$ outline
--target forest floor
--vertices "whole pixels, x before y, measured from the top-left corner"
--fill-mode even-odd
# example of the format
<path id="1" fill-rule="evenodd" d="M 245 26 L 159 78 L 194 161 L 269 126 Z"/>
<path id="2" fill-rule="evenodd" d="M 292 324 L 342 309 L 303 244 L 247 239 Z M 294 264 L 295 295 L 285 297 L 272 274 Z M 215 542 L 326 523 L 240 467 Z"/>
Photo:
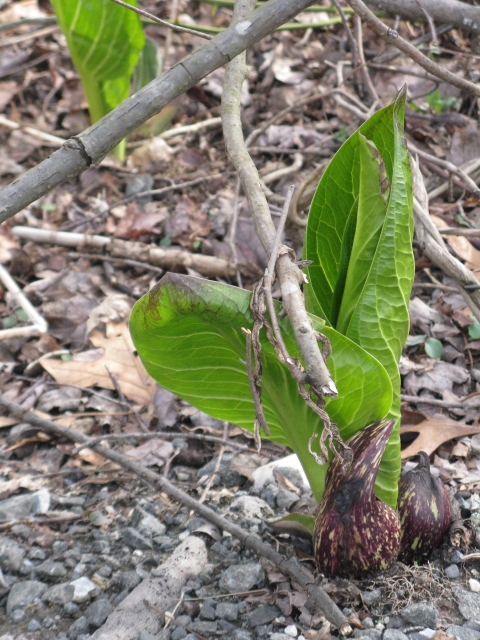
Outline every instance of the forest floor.
<path id="1" fill-rule="evenodd" d="M 250 290 L 267 265 L 243 195 L 236 199 L 236 177 L 226 155 L 219 116 L 224 69 L 218 69 L 129 137 L 125 162 L 110 158 L 32 204 L 0 227 L 0 261 L 49 326 L 42 336 L 2 334 L 29 325 L 29 318 L 0 281 L 0 390 L 12 401 L 92 437 L 158 431 L 158 438 L 121 440 L 110 445 L 169 478 L 172 482 L 314 571 L 310 542 L 270 531 L 266 523 L 293 511 L 313 512 L 314 502 L 298 473 L 282 465 L 263 487 L 253 479 L 256 468 L 290 454 L 286 447 L 266 442 L 260 455 L 239 449 L 255 449 L 252 434 L 214 420 L 155 384 L 142 367 L 130 341 L 127 322 L 132 305 L 162 277 L 162 268 L 142 261 L 138 243 L 181 247 L 188 252 L 230 260 L 234 242 L 244 288 Z M 48 435 L 4 413 L 0 418 L 0 634 L 0 640 L 86 638 L 102 625 L 111 611 L 192 532 L 205 523 L 191 511 L 88 448 L 73 454 L 73 443 Z M 464 557 L 475 549 L 470 532 L 480 530 L 480 327 L 453 282 L 433 265 L 415 243 L 416 275 L 410 306 L 411 332 L 401 363 L 405 465 L 423 449 L 431 455 L 432 471 L 447 484 L 462 518 L 474 524 L 471 531 L 462 525 L 425 566 L 407 567 L 397 562 L 389 572 L 360 581 L 323 579 L 323 587 L 357 627 L 353 635 L 376 640 L 418 640 L 454 636 L 462 640 L 480 640 L 480 556 Z M 342 25 L 277 32 L 247 51 L 248 78 L 241 104 L 245 135 L 263 127 L 251 150 L 263 180 L 272 192 L 271 209 L 276 217 L 289 184 L 299 188 L 298 217 L 306 216 L 312 193 L 309 175 L 326 164 L 343 143 L 380 104 L 387 106 L 404 84 L 409 88 L 405 124 L 408 143 L 432 156 L 420 161 L 430 198 L 430 211 L 444 227 L 480 228 L 480 200 L 434 159 L 465 166 L 480 156 L 478 101 L 433 77 L 364 28 L 364 56 L 380 103 L 373 105 L 359 75 L 352 73 L 350 44 Z M 63 37 L 45 1 L 2 0 L 0 8 L 0 188 L 44 159 L 65 140 L 89 126 L 87 103 Z M 311 606 L 305 593 L 282 573 L 229 536 L 209 532 L 209 559 L 200 574 L 187 582 L 173 622 L 155 635 L 143 633 L 143 639 L 221 638 L 285 640 L 303 635 L 306 640 L 326 639 L 338 632 Z M 439 64 L 474 80 L 480 77 L 480 49 L 467 33 L 438 25 L 438 44 L 432 45 L 428 24 L 399 22 L 399 33 L 431 53 Z M 125 256 L 116 258 L 79 240 L 66 247 L 23 238 L 14 227 L 104 236 L 125 241 Z M 180 0 L 178 12 L 182 23 L 227 27 L 231 19 L 231 8 Z M 198 37 L 175 33 L 166 51 L 164 28 L 145 27 L 167 68 L 203 43 Z M 447 236 L 448 247 L 473 271 L 480 270 L 480 237 Z M 304 227 L 289 223 L 284 240 L 301 256 Z M 147 0 L 143 8 L 165 18 L 170 8 L 162 1 Z M 299 21 L 319 23 L 333 14 L 304 12 Z M 208 441 L 200 436 L 229 439 L 230 445 Z M 305 101 L 320 88 L 329 95 Z M 238 225 L 232 233 L 231 221 L 238 206 Z M 25 17 L 34 22 L 18 27 L 14 22 Z M 219 281 L 240 284 L 226 273 Z M 188 268 L 189 275 L 206 275 Z"/>

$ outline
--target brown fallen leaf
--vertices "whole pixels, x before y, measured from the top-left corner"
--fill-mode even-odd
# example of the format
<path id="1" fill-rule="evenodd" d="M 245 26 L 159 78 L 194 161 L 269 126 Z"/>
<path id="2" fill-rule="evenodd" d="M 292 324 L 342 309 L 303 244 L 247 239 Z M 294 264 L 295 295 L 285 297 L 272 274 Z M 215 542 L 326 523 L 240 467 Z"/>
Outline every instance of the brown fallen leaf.
<path id="1" fill-rule="evenodd" d="M 480 251 L 474 247 L 470 241 L 466 237 L 449 235 L 445 237 L 446 241 L 460 258 L 465 261 L 465 266 L 472 270 L 480 269 Z M 438 228 L 445 228 L 445 221 L 438 217 L 433 215 L 429 216 Z"/>
<path id="2" fill-rule="evenodd" d="M 106 338 L 98 330 L 91 333 L 90 340 L 98 350 L 95 360 L 87 362 L 83 361 L 82 354 L 74 355 L 72 360 L 66 361 L 55 359 L 45 359 L 41 361 L 42 366 L 59 382 L 66 384 L 72 384 L 85 388 L 96 386 L 107 389 L 115 390 L 108 371 L 114 376 L 123 392 L 128 399 L 142 405 L 152 403 L 155 392 L 155 384 L 144 368 L 138 356 L 134 355 L 134 349 L 126 323 L 108 324 Z"/>
<path id="3" fill-rule="evenodd" d="M 404 459 L 418 455 L 419 451 L 424 451 L 429 455 L 436 451 L 440 445 L 453 439 L 480 433 L 480 425 L 469 425 L 440 417 L 435 416 L 431 418 L 427 417 L 423 422 L 415 425 L 401 428 L 400 435 L 411 433 L 418 433 L 418 437 L 405 449 L 401 453 L 401 458 Z"/>

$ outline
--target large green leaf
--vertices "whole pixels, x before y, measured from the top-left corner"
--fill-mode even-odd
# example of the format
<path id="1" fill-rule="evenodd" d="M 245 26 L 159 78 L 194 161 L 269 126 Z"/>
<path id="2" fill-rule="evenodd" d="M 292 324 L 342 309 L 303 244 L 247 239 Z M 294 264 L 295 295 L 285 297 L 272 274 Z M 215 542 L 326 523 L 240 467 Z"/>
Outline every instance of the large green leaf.
<path id="1" fill-rule="evenodd" d="M 73 62 L 81 78 L 88 102 L 92 122 L 96 122 L 128 97 L 133 69 L 137 63 L 145 42 L 139 16 L 133 12 L 108 0 L 51 0 L 60 26 L 66 38 Z M 136 0 L 127 0 L 131 5 L 136 6 Z"/>
<path id="2" fill-rule="evenodd" d="M 168 389 L 214 417 L 231 422 L 249 430 L 253 429 L 254 407 L 244 362 L 246 346 L 242 327 L 252 328 L 253 322 L 249 306 L 251 294 L 241 289 L 197 278 L 175 274 L 167 274 L 156 287 L 135 304 L 130 321 L 130 329 L 135 346 L 149 374 Z M 327 410 L 333 422 L 337 423 L 344 440 L 366 425 L 384 417 L 390 407 L 392 394 L 389 378 L 382 366 L 371 356 L 348 339 L 330 328 L 324 327 L 322 321 L 312 315 L 313 325 L 330 339 L 333 349 L 328 365 L 339 391 L 339 398 L 327 401 Z M 317 500 L 322 496 L 326 468 L 317 465 L 307 450 L 308 441 L 312 433 L 321 431 L 322 425 L 318 417 L 301 398 L 286 366 L 281 364 L 268 341 L 262 337 L 263 353 L 262 400 L 272 439 L 289 446 L 298 454 Z M 289 352 L 296 357 L 298 353 L 289 321 L 285 318 L 280 323 Z"/>
<path id="3" fill-rule="evenodd" d="M 342 147 L 331 162 L 320 183 L 312 203 L 307 230 L 304 257 L 314 262 L 309 268 L 310 285 L 306 288 L 308 309 L 335 324 L 336 328 L 375 357 L 387 370 L 393 386 L 393 401 L 388 417 L 396 419 L 396 426 L 388 444 L 377 478 L 376 493 L 384 501 L 395 507 L 400 466 L 399 424 L 400 410 L 400 382 L 398 362 L 409 331 L 408 305 L 414 274 L 414 265 L 411 240 L 413 232 L 411 172 L 403 132 L 404 92 L 393 104 L 373 115 Z M 381 158 L 376 158 L 377 149 L 383 158 L 390 185 L 388 203 L 385 207 L 384 176 Z M 342 242 L 352 247 L 345 276 L 345 258 L 342 254 Z M 357 212 L 354 241 L 350 241 L 352 210 Z M 345 281 L 339 312 L 335 311 L 339 296 L 337 282 Z M 362 176 L 369 165 L 371 174 Z M 367 189 L 369 179 L 371 199 Z M 374 143 L 370 145 L 362 136 Z"/>

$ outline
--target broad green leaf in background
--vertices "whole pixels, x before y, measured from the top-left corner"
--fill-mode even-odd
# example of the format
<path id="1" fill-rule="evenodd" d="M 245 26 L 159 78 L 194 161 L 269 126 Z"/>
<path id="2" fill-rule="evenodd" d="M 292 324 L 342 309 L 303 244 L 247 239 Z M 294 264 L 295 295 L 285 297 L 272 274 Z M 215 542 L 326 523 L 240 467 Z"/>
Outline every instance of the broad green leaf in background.
<path id="1" fill-rule="evenodd" d="M 388 372 L 393 386 L 393 401 L 388 417 L 396 419 L 396 426 L 388 444 L 377 476 L 376 495 L 395 508 L 400 464 L 399 422 L 400 414 L 400 381 L 398 363 L 409 329 L 408 305 L 414 274 L 412 239 L 413 230 L 411 173 L 402 127 L 405 93 L 401 92 L 395 102 L 372 116 L 339 150 L 324 173 L 311 205 L 303 257 L 314 262 L 308 269 L 310 285 L 305 286 L 308 309 L 324 319 L 376 358 Z M 351 252 L 345 276 L 345 259 L 342 255 L 342 242 L 351 236 L 351 215 L 357 208 L 357 224 Z M 375 202 L 368 202 L 368 192 L 362 196 L 363 168 L 371 168 L 370 179 L 377 185 L 371 189 Z M 388 202 L 385 207 L 383 168 L 379 157 L 377 173 L 373 172 L 375 148 L 383 159 L 390 186 Z M 340 312 L 335 316 L 339 298 L 335 294 L 337 282 L 345 278 Z M 378 218 L 384 206 L 384 222 L 379 226 Z M 373 143 L 374 147 L 363 141 L 361 135 Z M 361 289 L 355 285 L 362 281 Z"/>
<path id="2" fill-rule="evenodd" d="M 145 36 L 145 45 L 140 54 L 138 62 L 134 70 L 133 77 L 133 90 L 135 93 L 157 77 L 160 69 L 159 58 L 159 50 L 157 44 L 152 38 Z"/>
<path id="3" fill-rule="evenodd" d="M 148 373 L 163 386 L 208 414 L 252 431 L 255 415 L 248 379 L 244 362 L 246 346 L 242 327 L 253 328 L 253 322 L 249 306 L 251 294 L 244 290 L 198 278 L 168 273 L 153 289 L 135 304 L 130 320 L 130 330 L 134 344 Z M 315 328 L 322 331 L 331 341 L 333 352 L 327 363 L 339 391 L 338 399 L 327 400 L 327 410 L 333 422 L 337 423 L 343 438 L 347 439 L 361 428 L 384 417 L 391 405 L 392 391 L 388 375 L 377 360 L 333 329 L 324 326 L 318 318 L 311 316 Z M 315 496 L 319 500 L 322 495 L 326 466 L 318 466 L 308 451 L 308 441 L 313 432 L 321 432 L 321 421 L 298 394 L 297 387 L 286 366 L 281 364 L 267 339 L 262 336 L 263 351 L 262 400 L 272 440 L 288 445 L 298 456 L 305 470 Z M 285 318 L 279 322 L 290 353 L 296 357 L 298 353 L 289 321 Z"/>
<path id="4" fill-rule="evenodd" d="M 72 60 L 80 76 L 88 102 L 92 123 L 100 119 L 129 96 L 132 74 L 145 43 L 142 27 L 137 14 L 108 0 L 51 0 L 59 24 L 66 38 Z M 131 5 L 136 6 L 136 0 L 127 0 Z"/>

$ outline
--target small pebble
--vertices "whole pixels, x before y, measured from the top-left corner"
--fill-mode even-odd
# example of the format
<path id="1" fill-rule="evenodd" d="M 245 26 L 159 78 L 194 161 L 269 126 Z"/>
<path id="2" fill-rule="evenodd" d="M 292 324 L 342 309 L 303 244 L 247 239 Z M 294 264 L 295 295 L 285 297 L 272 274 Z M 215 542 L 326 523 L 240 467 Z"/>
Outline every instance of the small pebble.
<path id="1" fill-rule="evenodd" d="M 288 625 L 285 629 L 285 634 L 286 634 L 291 637 L 296 638 L 298 634 L 298 631 L 295 625 Z"/>
<path id="2" fill-rule="evenodd" d="M 381 595 L 381 591 L 378 589 L 374 589 L 370 591 L 365 591 L 362 595 L 363 600 L 364 602 L 367 606 L 371 606 L 380 602 L 382 596 Z"/>
<path id="3" fill-rule="evenodd" d="M 445 575 L 450 579 L 455 579 L 459 577 L 460 573 L 459 567 L 455 564 L 450 564 L 445 570 Z"/>
<path id="4" fill-rule="evenodd" d="M 16 609 L 10 614 L 10 618 L 13 623 L 18 623 L 21 621 L 25 618 L 25 610 L 21 609 Z"/>
<path id="5" fill-rule="evenodd" d="M 480 583 L 478 580 L 474 579 L 469 579 L 468 582 L 470 590 L 475 593 L 480 593 Z"/>
<path id="6" fill-rule="evenodd" d="M 27 629 L 28 631 L 33 632 L 40 630 L 42 627 L 41 623 L 37 620 L 35 618 L 30 621 L 30 622 Z"/>

